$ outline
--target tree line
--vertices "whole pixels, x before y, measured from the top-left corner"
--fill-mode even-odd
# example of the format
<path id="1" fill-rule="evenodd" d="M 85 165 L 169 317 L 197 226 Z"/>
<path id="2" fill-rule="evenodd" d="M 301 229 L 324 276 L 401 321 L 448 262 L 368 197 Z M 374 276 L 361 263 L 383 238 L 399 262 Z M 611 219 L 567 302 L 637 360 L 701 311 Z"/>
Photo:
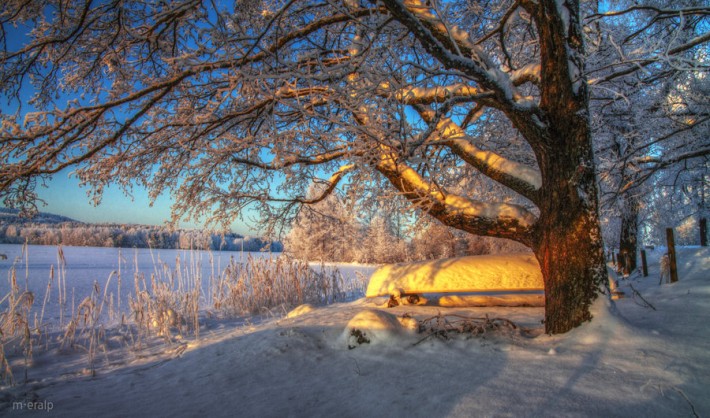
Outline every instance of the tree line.
<path id="1" fill-rule="evenodd" d="M 510 240 L 468 234 L 424 217 L 416 221 L 402 218 L 396 211 L 378 210 L 362 218 L 349 208 L 342 197 L 335 193 L 313 206 L 304 207 L 293 222 L 289 233 L 284 240 L 285 251 L 297 258 L 314 261 L 373 263 L 393 263 L 495 253 L 529 251 L 527 247 Z"/>
<path id="2" fill-rule="evenodd" d="M 89 224 L 52 214 L 40 213 L 34 218 L 24 218 L 17 216 L 16 210 L 2 209 L 0 213 L 0 243 L 16 244 L 51 245 L 137 248 L 214 250 L 225 251 L 271 251 L 278 252 L 283 250 L 283 246 L 279 241 L 274 242 L 258 237 L 243 236 L 235 233 L 217 233 L 205 230 L 171 229 L 160 226 L 125 224 Z"/>

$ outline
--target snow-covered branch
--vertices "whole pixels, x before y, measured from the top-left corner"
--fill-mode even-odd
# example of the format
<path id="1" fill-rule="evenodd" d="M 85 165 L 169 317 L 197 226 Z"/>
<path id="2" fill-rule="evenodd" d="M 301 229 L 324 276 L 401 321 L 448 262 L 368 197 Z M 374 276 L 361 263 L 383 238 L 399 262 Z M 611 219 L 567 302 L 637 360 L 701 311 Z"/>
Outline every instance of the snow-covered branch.
<path id="1" fill-rule="evenodd" d="M 294 155 L 286 156 L 278 161 L 268 163 L 261 161 L 253 160 L 236 156 L 231 159 L 233 163 L 258 168 L 263 170 L 278 171 L 291 166 L 299 164 L 307 166 L 314 165 L 319 165 L 327 163 L 351 154 L 346 150 L 341 148 L 329 152 L 311 156 L 299 155 Z"/>
<path id="2" fill-rule="evenodd" d="M 463 83 L 459 83 L 452 85 L 429 87 L 407 87 L 397 90 L 394 97 L 403 104 L 411 105 L 420 104 L 442 103 L 453 98 L 461 102 L 471 102 L 491 97 L 491 94 Z"/>
<path id="3" fill-rule="evenodd" d="M 418 105 L 417 110 L 422 118 L 429 123 L 436 123 L 434 142 L 443 144 L 450 148 L 454 153 L 488 177 L 510 188 L 535 203 L 539 203 L 537 192 L 542 185 L 540 171 L 509 159 L 497 153 L 477 147 L 462 128 L 448 117 L 434 120 L 434 112 Z"/>
<path id="4" fill-rule="evenodd" d="M 386 148 L 382 147 L 382 152 L 376 167 L 410 202 L 446 224 L 468 232 L 484 236 L 493 236 L 513 239 L 523 243 L 529 244 L 531 239 L 531 230 L 537 220 L 536 216 L 522 206 L 505 203 L 492 203 L 482 202 L 449 192 L 424 178 L 412 168 L 400 160 L 396 155 Z"/>
<path id="5" fill-rule="evenodd" d="M 635 5 L 622 10 L 613 10 L 605 12 L 592 14 L 586 17 L 586 20 L 590 21 L 594 21 L 602 18 L 620 16 L 638 11 L 650 11 L 656 14 L 654 18 L 687 15 L 710 15 L 710 8 L 706 7 L 691 7 L 672 9 L 668 9 L 652 6 L 654 5 Z"/>
<path id="6" fill-rule="evenodd" d="M 667 50 L 663 54 L 647 59 L 643 59 L 632 62 L 622 62 L 614 65 L 622 65 L 627 67 L 613 72 L 605 76 L 589 80 L 590 85 L 600 84 L 611 81 L 624 76 L 630 75 L 654 64 L 665 61 L 670 57 L 684 52 L 704 43 L 710 42 L 710 31 L 694 38 L 683 44 Z"/>
<path id="7" fill-rule="evenodd" d="M 384 0 L 383 2 L 392 14 L 415 35 L 424 48 L 441 62 L 445 67 L 457 70 L 470 77 L 480 84 L 483 89 L 493 92 L 501 107 L 515 107 L 516 101 L 521 99 L 507 74 L 500 69 L 490 58 L 483 49 L 473 43 L 468 34 L 457 26 L 449 27 L 433 13 L 430 6 L 419 0 L 410 0 L 403 2 L 396 0 Z"/>

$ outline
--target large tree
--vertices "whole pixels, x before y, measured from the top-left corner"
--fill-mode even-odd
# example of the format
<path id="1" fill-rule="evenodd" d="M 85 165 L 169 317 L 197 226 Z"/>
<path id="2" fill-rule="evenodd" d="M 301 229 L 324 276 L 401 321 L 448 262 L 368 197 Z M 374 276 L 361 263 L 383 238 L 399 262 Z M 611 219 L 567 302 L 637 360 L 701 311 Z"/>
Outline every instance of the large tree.
<path id="1" fill-rule="evenodd" d="M 99 197 L 105 184 L 116 182 L 128 189 L 137 181 L 155 196 L 168 189 L 174 194 L 173 221 L 186 216 L 208 216 L 208 221 L 226 223 L 248 206 L 258 206 L 266 223 L 287 220 L 299 204 L 315 203 L 325 196 L 305 197 L 313 178 L 322 178 L 324 195 L 342 186 L 349 193 L 376 193 L 393 189 L 416 207 L 445 224 L 470 233 L 512 239 L 531 247 L 540 261 L 546 289 L 546 332 L 563 333 L 591 318 L 589 308 L 606 279 L 600 229 L 585 66 L 584 21 L 578 0 L 507 0 L 482 2 L 421 0 L 339 1 L 243 1 L 228 5 L 193 0 L 127 2 L 116 0 L 79 2 L 8 0 L 1 7 L 0 89 L 17 109 L 2 114 L 0 189 L 6 205 L 32 205 L 37 181 L 70 167 Z M 476 190 L 453 192 L 466 168 L 472 168 L 514 192 L 516 197 L 493 201 L 478 201 Z M 659 62 L 659 51 L 650 51 L 643 60 L 611 68 L 601 84 Z M 665 50 L 663 56 L 677 54 L 707 42 L 708 34 Z M 26 101 L 28 85 L 34 86 L 34 96 Z"/>

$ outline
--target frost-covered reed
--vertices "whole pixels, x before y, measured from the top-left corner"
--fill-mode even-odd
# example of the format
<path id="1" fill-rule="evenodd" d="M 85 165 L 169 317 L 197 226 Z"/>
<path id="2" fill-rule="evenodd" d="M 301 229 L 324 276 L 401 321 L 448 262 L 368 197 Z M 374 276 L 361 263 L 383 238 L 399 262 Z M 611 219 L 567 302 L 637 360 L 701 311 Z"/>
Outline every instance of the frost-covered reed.
<path id="1" fill-rule="evenodd" d="M 137 349 L 156 337 L 169 344 L 187 336 L 198 337 L 205 318 L 230 318 L 255 315 L 279 315 L 300 304 L 328 304 L 364 293 L 366 281 L 361 275 L 354 281 L 345 282 L 338 269 L 332 266 L 310 267 L 308 263 L 285 256 L 267 257 L 247 256 L 245 260 L 230 259 L 226 266 L 215 265 L 215 258 L 209 253 L 209 277 L 203 277 L 202 259 L 190 251 L 182 258 L 178 254 L 173 266 L 152 255 L 153 267 L 148 276 L 138 268 L 138 258 L 134 256 L 133 287 L 131 292 L 121 291 L 122 282 L 126 284 L 128 269 L 120 267 L 125 261 L 119 252 L 119 268 L 101 282 L 95 281 L 88 295 L 67 293 L 67 271 L 62 248 L 58 246 L 56 270 L 52 265 L 41 306 L 35 306 L 35 295 L 25 286 L 18 285 L 18 271 L 30 263 L 25 245 L 22 260 L 18 258 L 9 270 L 10 292 L 0 300 L 0 354 L 1 384 L 13 384 L 15 380 L 10 359 L 23 355 L 26 372 L 31 362 L 33 350 L 43 342 L 46 349 L 53 345 L 61 351 L 78 350 L 86 353 L 90 372 L 94 373 L 98 355 L 109 351 L 108 334 L 121 334 L 123 341 Z M 47 307 L 52 299 L 59 310 L 54 322 L 45 322 Z"/>

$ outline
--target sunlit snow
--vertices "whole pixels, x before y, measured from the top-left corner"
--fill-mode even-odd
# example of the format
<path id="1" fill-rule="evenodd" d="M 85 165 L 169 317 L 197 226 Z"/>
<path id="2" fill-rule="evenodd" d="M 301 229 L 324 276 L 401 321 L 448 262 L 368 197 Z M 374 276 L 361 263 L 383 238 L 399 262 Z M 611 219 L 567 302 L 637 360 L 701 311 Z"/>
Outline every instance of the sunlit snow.
<path id="1" fill-rule="evenodd" d="M 374 272 L 369 283 L 366 296 L 371 297 L 387 295 L 394 289 L 400 289 L 408 293 L 432 293 L 463 292 L 544 290 L 543 278 L 537 261 L 532 253 L 517 253 L 505 255 L 470 256 L 413 263 L 384 265 Z"/>

